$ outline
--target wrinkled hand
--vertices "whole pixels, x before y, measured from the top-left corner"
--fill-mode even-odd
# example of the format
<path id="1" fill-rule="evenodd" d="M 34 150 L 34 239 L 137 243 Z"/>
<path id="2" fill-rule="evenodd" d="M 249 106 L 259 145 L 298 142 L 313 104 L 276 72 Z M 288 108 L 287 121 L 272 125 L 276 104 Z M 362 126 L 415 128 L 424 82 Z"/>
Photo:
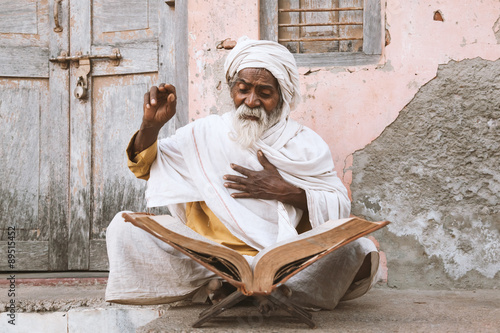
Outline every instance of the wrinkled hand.
<path id="1" fill-rule="evenodd" d="M 176 103 L 177 99 L 175 87 L 173 85 L 161 83 L 159 87 L 153 86 L 144 96 L 143 111 L 144 109 L 142 128 L 160 128 L 174 116 L 176 112 Z"/>
<path id="2" fill-rule="evenodd" d="M 279 173 L 276 167 L 270 163 L 263 153 L 260 150 L 257 155 L 259 161 L 264 170 L 258 171 L 251 170 L 235 164 L 231 164 L 232 169 L 244 176 L 228 175 L 224 175 L 223 179 L 228 181 L 224 183 L 225 187 L 239 191 L 231 194 L 232 198 L 251 198 L 269 200 L 277 200 L 282 202 L 291 204 L 302 209 L 307 209 L 307 204 L 304 190 L 300 189 L 285 181 Z"/>
<path id="3" fill-rule="evenodd" d="M 153 144 L 157 140 L 158 134 L 163 125 L 171 119 L 176 114 L 176 103 L 177 99 L 175 87 L 172 85 L 167 85 L 163 83 L 158 87 L 154 86 L 144 95 L 143 110 L 143 118 L 141 126 L 133 144 L 133 151 L 129 153 L 129 158 L 133 159 L 135 155 Z"/>

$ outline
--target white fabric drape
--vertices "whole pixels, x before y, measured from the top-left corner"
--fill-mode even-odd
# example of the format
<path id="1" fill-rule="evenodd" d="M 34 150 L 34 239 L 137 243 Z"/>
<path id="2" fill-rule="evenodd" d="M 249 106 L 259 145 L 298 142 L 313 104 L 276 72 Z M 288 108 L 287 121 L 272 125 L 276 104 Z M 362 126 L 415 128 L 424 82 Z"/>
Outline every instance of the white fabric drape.
<path id="1" fill-rule="evenodd" d="M 180 129 L 171 137 L 159 141 L 157 159 L 152 165 L 146 195 L 149 207 L 168 205 L 173 215 L 185 221 L 184 203 L 195 201 L 205 201 L 207 205 L 228 229 L 237 237 L 249 245 L 259 250 L 296 234 L 295 228 L 302 215 L 302 210 L 271 200 L 249 199 L 236 199 L 231 197 L 232 190 L 223 186 L 223 174 L 237 174 L 230 166 L 231 162 L 253 170 L 263 170 L 257 158 L 256 149 L 262 150 L 270 162 L 275 165 L 284 179 L 294 185 L 306 191 L 310 221 L 314 228 L 328 220 L 348 217 L 350 205 L 346 189 L 336 174 L 328 146 L 315 132 L 289 119 L 279 137 L 281 142 L 279 146 L 265 138 L 258 141 L 255 149 L 243 149 L 234 141 L 229 138 L 232 131 L 232 112 L 221 116 L 213 115 L 196 121 Z"/>
<path id="2" fill-rule="evenodd" d="M 250 246 L 260 250 L 276 242 L 297 235 L 295 229 L 303 213 L 300 209 L 272 200 L 246 199 L 235 199 L 230 196 L 233 191 L 223 187 L 223 174 L 236 174 L 230 167 L 231 162 L 253 170 L 263 170 L 256 156 L 257 150 L 261 150 L 286 181 L 306 191 L 309 216 L 313 228 L 328 220 L 349 217 L 350 204 L 345 187 L 336 175 L 328 145 L 315 133 L 287 117 L 291 109 L 295 108 L 300 100 L 299 74 L 293 55 L 283 46 L 275 42 L 254 40 L 244 37 L 239 40 L 237 45 L 229 54 L 225 62 L 226 79 L 230 82 L 239 71 L 245 68 L 266 68 L 278 80 L 283 102 L 281 119 L 263 134 L 252 149 L 242 149 L 233 139 L 232 112 L 220 116 L 214 115 L 196 121 L 178 130 L 174 136 L 160 141 L 158 145 L 158 156 L 151 169 L 146 196 L 149 207 L 168 205 L 173 215 L 185 221 L 185 202 L 204 201 L 230 232 Z"/>

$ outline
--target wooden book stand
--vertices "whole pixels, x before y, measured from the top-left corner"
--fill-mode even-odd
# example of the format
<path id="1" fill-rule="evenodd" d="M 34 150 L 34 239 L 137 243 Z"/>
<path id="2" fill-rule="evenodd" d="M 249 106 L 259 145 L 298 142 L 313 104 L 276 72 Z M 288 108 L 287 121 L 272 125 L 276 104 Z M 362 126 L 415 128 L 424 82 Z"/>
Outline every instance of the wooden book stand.
<path id="1" fill-rule="evenodd" d="M 267 299 L 278 307 L 286 311 L 300 321 L 306 324 L 311 328 L 315 328 L 316 326 L 312 319 L 311 313 L 300 307 L 290 302 L 287 297 L 286 298 L 278 288 L 269 295 L 265 296 Z M 206 309 L 200 313 L 199 318 L 191 327 L 197 328 L 201 327 L 206 322 L 215 317 L 224 311 L 229 309 L 249 296 L 244 295 L 241 291 L 237 290 L 219 302 Z"/>

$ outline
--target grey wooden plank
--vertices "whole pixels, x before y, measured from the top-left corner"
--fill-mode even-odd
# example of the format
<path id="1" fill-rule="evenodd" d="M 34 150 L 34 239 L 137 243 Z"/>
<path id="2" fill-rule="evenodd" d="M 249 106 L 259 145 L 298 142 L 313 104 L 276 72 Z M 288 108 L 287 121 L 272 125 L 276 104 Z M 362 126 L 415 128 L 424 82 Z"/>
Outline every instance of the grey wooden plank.
<path id="1" fill-rule="evenodd" d="M 71 109 L 70 132 L 71 149 L 70 162 L 70 214 L 69 229 L 68 252 L 68 268 L 75 270 L 88 270 L 89 234 L 90 225 L 91 187 L 91 112 L 83 105 L 77 105 L 81 101 L 76 101 L 72 98 Z M 76 86 L 76 81 L 72 77 L 69 84 L 73 87 Z"/>
<path id="2" fill-rule="evenodd" d="M 153 84 L 157 84 L 157 74 L 110 76 L 94 78 L 93 109 L 93 161 L 92 176 L 93 180 L 92 195 L 93 199 L 91 239 L 104 239 L 106 229 L 113 217 L 120 211 L 124 210 L 143 211 L 145 207 L 144 193 L 146 182 L 138 179 L 128 170 L 125 151 L 127 144 L 132 136 L 138 129 L 142 120 L 142 111 L 143 95 Z"/>
<path id="3" fill-rule="evenodd" d="M 0 77 L 19 77 L 42 78 L 48 78 L 49 74 L 49 64 L 48 66 L 49 50 L 45 47 L 0 47 Z"/>
<path id="4" fill-rule="evenodd" d="M 260 39 L 267 40 L 278 41 L 278 1 L 260 0 Z"/>
<path id="5" fill-rule="evenodd" d="M 380 59 L 380 55 L 367 55 L 363 53 L 359 52 L 330 52 L 332 53 L 310 54 L 294 54 L 296 61 L 298 66 L 303 67 L 317 67 L 340 66 L 358 66 L 378 63 Z"/>
<path id="6" fill-rule="evenodd" d="M 49 2 L 17 1 L 9 4 L 1 3 L 0 10 L 5 14 L 14 5 L 19 12 L 9 11 L 12 17 L 6 18 L 7 22 L 2 20 L 0 24 L 9 24 L 9 20 L 13 20 L 14 27 L 6 30 L 17 33 L 2 34 L 0 53 L 0 76 L 11 77 L 0 80 L 0 90 L 1 136 L 2 147 L 0 153 L 4 161 L 4 166 L 0 171 L 2 194 L 10 198 L 2 198 L 2 216 L 6 217 L 0 224 L 1 239 L 5 239 L 5 227 L 16 226 L 16 248 L 19 253 L 19 265 L 15 270 L 46 270 L 51 268 L 48 262 L 48 249 L 53 231 L 61 229 L 57 226 L 52 225 L 51 220 L 62 218 L 65 225 L 66 220 L 64 215 L 60 216 L 54 206 L 68 204 L 63 200 L 59 201 L 58 194 L 67 194 L 67 188 L 62 188 L 58 177 L 63 169 L 59 163 L 60 148 L 65 146 L 58 134 L 68 128 L 68 123 L 63 121 L 62 125 L 58 122 L 60 114 L 67 117 L 68 107 L 52 119 L 54 109 L 52 101 L 59 98 L 59 92 L 55 91 L 51 99 L 50 94 L 59 83 L 60 78 L 51 79 L 49 69 L 49 52 L 56 54 L 61 49 L 49 48 L 49 37 L 51 43 L 59 37 L 56 33 L 50 34 Z M 61 156 L 67 155 L 67 145 Z M 26 21 L 30 21 L 31 27 L 27 29 Z M 66 239 L 68 234 L 64 233 L 60 239 Z M 67 92 L 67 86 L 62 90 Z M 53 214 L 53 219 L 47 214 Z"/>
<path id="7" fill-rule="evenodd" d="M 142 118 L 143 94 L 154 84 L 158 84 L 159 55 L 158 38 L 158 10 L 151 10 L 159 4 L 165 6 L 160 0 L 149 1 L 149 27 L 144 30 L 130 30 L 126 33 L 95 31 L 92 48 L 92 54 L 110 54 L 113 48 L 119 48 L 123 58 L 119 66 L 114 66 L 108 61 L 93 61 L 91 102 L 92 106 L 92 140 L 91 199 L 91 214 L 89 270 L 106 270 L 108 265 L 104 239 L 107 226 L 116 213 L 122 210 L 144 210 L 145 204 L 144 198 L 145 182 L 137 179 L 131 174 L 126 165 L 125 148 L 133 133 L 139 128 Z"/>
<path id="8" fill-rule="evenodd" d="M 381 54 L 382 50 L 382 31 L 381 6 L 381 0 L 364 0 L 364 5 L 363 40 L 363 52 L 368 55 L 375 54 Z"/>
<path id="9" fill-rule="evenodd" d="M 165 4 L 165 0 L 149 0 L 148 5 L 149 10 L 148 15 L 148 28 L 149 28 L 152 35 L 155 39 L 158 39 L 159 34 L 160 8 L 164 6 Z"/>
<path id="10" fill-rule="evenodd" d="M 39 131 L 40 125 L 39 121 L 41 112 L 47 111 L 47 100 L 45 95 L 49 86 L 47 80 L 37 79 L 12 79 L 2 78 L 0 82 L 0 134 L 0 156 L 2 156 L 2 166 L 0 170 L 0 209 L 2 213 L 0 217 L 0 227 L 1 241 L 6 239 L 5 231 L 10 227 L 16 227 L 18 232 L 17 240 L 22 241 L 36 239 L 46 240 L 46 230 L 40 230 L 46 226 L 38 224 L 38 186 L 39 164 Z"/>
<path id="11" fill-rule="evenodd" d="M 164 1 L 158 0 L 142 0 L 138 1 L 132 0 L 123 1 L 115 0 L 110 1 L 106 0 L 93 0 L 93 18 L 92 41 L 94 45 L 99 45 L 104 46 L 108 45 L 127 44 L 135 41 L 156 40 L 158 35 L 158 5 L 165 5 Z"/>
<path id="12" fill-rule="evenodd" d="M 189 43 L 188 38 L 189 34 L 188 29 L 188 5 L 187 1 L 179 1 L 176 3 L 175 12 L 176 17 L 175 24 L 175 33 L 174 38 L 176 46 L 175 58 L 176 84 L 179 90 L 178 95 L 178 107 L 175 119 L 175 129 L 179 128 L 185 125 L 189 122 L 189 108 L 189 58 L 188 47 Z M 161 36 L 163 42 L 164 41 L 172 36 L 165 35 Z M 159 76 L 161 77 L 162 73 L 160 71 Z M 175 133 L 175 130 L 170 133 Z"/>
<path id="13" fill-rule="evenodd" d="M 181 64 L 177 64 L 177 55 L 179 46 L 176 42 L 176 34 L 177 24 L 181 30 L 180 22 L 176 22 L 179 13 L 185 5 L 181 3 L 176 3 L 176 6 L 169 6 L 165 4 L 160 6 L 159 17 L 159 35 L 158 39 L 159 47 L 159 78 L 157 83 L 167 83 L 175 86 L 177 95 L 177 113 L 162 129 L 160 133 L 160 137 L 166 137 L 175 131 L 177 121 L 178 121 L 179 114 L 183 112 L 183 104 L 187 95 L 179 85 L 176 67 Z"/>
<path id="14" fill-rule="evenodd" d="M 95 76 L 111 75 L 130 74 L 149 73 L 158 71 L 158 41 L 145 41 L 125 44 L 121 44 L 116 47 L 113 44 L 105 46 L 92 46 L 92 54 L 106 55 L 111 54 L 114 48 L 118 48 L 123 58 L 118 66 L 114 66 L 110 60 L 92 60 L 92 75 Z"/>
<path id="15" fill-rule="evenodd" d="M 296 24 L 301 23 L 302 14 L 298 13 L 277 13 L 278 8 L 271 10 L 276 10 L 276 18 L 277 24 L 282 22 L 285 23 Z M 296 28 L 282 28 L 277 30 L 277 34 L 276 41 L 282 38 L 286 38 L 297 39 L 303 37 L 302 30 L 304 29 Z M 297 9 L 301 8 L 301 0 L 291 0 L 282 3 L 279 8 L 286 9 Z M 283 44 L 293 53 L 300 53 L 300 46 L 301 46 L 299 42 L 290 42 Z"/>
<path id="16" fill-rule="evenodd" d="M 43 271 L 48 269 L 48 241 L 41 242 L 39 241 L 34 242 L 28 241 L 19 241 L 15 240 L 15 258 L 14 269 L 11 269 L 8 262 L 7 251 L 9 247 L 7 241 L 0 241 L 0 253 L 4 254 L 2 260 L 0 260 L 0 271 Z"/>
<path id="17" fill-rule="evenodd" d="M 0 0 L 0 33 L 34 34 L 37 34 L 37 2 L 26 0 L 19 0 L 15 1 L 7 0 Z"/>
<path id="18" fill-rule="evenodd" d="M 181 9 L 182 6 L 179 2 L 179 8 L 173 7 L 166 5 L 160 7 L 159 16 L 162 18 L 159 21 L 159 35 L 158 42 L 160 46 L 159 59 L 160 64 L 159 79 L 175 85 L 177 84 L 177 80 L 175 68 L 176 66 L 176 55 L 177 47 L 175 38 L 176 32 L 176 18 L 177 14 Z"/>
<path id="19" fill-rule="evenodd" d="M 40 132 L 40 165 L 39 188 L 39 222 L 50 226 L 49 239 L 49 270 L 63 271 L 68 269 L 68 230 L 69 208 L 69 154 L 70 148 L 69 135 L 69 93 L 69 70 L 62 68 L 60 64 L 50 62 L 50 96 L 49 109 L 41 114 L 40 121 L 41 125 Z M 55 34 L 52 29 L 48 32 L 51 36 L 49 44 L 51 54 L 55 56 L 62 50 L 69 50 L 69 15 L 68 1 L 63 1 L 59 6 L 59 22 L 64 31 Z"/>
<path id="20" fill-rule="evenodd" d="M 91 147 L 92 141 L 91 132 L 91 111 L 92 103 L 91 99 L 80 100 L 71 95 L 70 100 L 71 115 L 70 120 L 70 140 L 71 144 L 70 165 L 70 209 L 68 249 L 68 270 L 88 270 L 89 265 L 90 231 L 90 223 L 91 217 L 90 210 L 92 198 L 91 193 Z M 84 1 L 70 1 L 71 18 L 70 25 L 71 47 L 70 54 L 75 55 L 78 51 L 87 54 L 91 52 L 91 13 L 90 2 Z M 77 68 L 73 63 L 70 73 L 70 91 L 72 92 L 76 86 L 77 74 Z M 89 76 L 89 87 L 88 96 L 92 96 L 92 81 Z"/>
<path id="21" fill-rule="evenodd" d="M 17 48 L 48 49 L 49 39 L 51 36 L 50 31 L 50 23 L 54 21 L 49 18 L 50 5 L 48 1 L 38 1 L 26 0 L 18 1 L 0 0 L 4 2 L 0 6 L 0 25 L 4 24 L 11 28 L 4 27 L 4 31 L 0 31 L 0 48 L 10 50 L 11 54 L 22 53 L 16 51 Z M 16 9 L 8 14 L 5 13 L 9 11 L 9 7 Z M 22 10 L 26 9 L 26 13 L 19 14 Z M 0 58 L 0 65 L 4 62 Z"/>
<path id="22" fill-rule="evenodd" d="M 148 28 L 148 0 L 109 0 L 103 1 L 93 0 L 93 17 L 94 27 L 98 33 L 101 32 L 113 32 L 135 30 Z"/>
<path id="23" fill-rule="evenodd" d="M 339 36 L 347 38 L 363 38 L 362 40 L 339 41 L 339 52 L 363 52 L 363 44 L 364 36 L 363 31 L 363 27 L 358 25 L 348 25 L 346 26 L 339 26 Z M 363 22 L 364 13 L 365 11 L 344 11 L 339 13 L 339 22 Z M 339 7 L 343 8 L 350 7 L 363 7 L 363 0 L 339 0 Z"/>
<path id="24" fill-rule="evenodd" d="M 183 1 L 179 1 L 174 8 L 165 4 L 160 6 L 159 35 L 160 52 L 159 53 L 159 81 L 173 84 L 176 86 L 177 98 L 177 112 L 174 118 L 165 125 L 160 134 L 163 138 L 175 132 L 176 129 L 188 123 L 188 100 L 189 80 L 188 75 L 189 63 L 188 50 L 187 11 L 187 2 Z"/>
<path id="25" fill-rule="evenodd" d="M 126 34 L 96 32 L 91 54 L 110 54 L 113 48 L 119 48 L 123 58 L 118 67 L 107 61 L 94 61 L 92 75 L 92 153 L 93 157 L 91 175 L 92 182 L 91 195 L 92 200 L 91 209 L 90 249 L 89 270 L 107 270 L 108 264 L 104 239 L 107 226 L 116 213 L 122 210 L 144 210 L 145 204 L 144 198 L 145 182 L 135 178 L 127 168 L 126 161 L 125 148 L 133 133 L 139 128 L 142 118 L 143 95 L 151 86 L 159 83 L 157 74 L 159 67 L 158 30 L 158 11 L 151 10 L 160 2 L 155 0 L 149 6 L 149 26 L 147 30 L 137 31 L 130 31 Z M 94 20 L 100 20 L 94 16 Z M 108 43 L 103 43 L 108 39 Z"/>
<path id="26" fill-rule="evenodd" d="M 105 240 L 91 240 L 90 247 L 90 264 L 89 269 L 92 271 L 109 271 L 109 266 Z"/>

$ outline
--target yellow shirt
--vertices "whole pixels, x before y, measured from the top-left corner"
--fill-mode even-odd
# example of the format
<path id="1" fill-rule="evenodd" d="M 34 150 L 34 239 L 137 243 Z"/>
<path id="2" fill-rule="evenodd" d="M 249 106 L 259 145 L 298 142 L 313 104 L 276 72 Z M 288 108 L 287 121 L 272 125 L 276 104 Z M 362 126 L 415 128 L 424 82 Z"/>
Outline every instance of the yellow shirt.
<path id="1" fill-rule="evenodd" d="M 232 234 L 207 206 L 205 202 L 191 202 L 186 204 L 186 218 L 188 227 L 205 237 L 220 244 L 228 247 L 242 254 L 246 255 L 255 256 L 258 252 L 257 250 L 248 245 Z M 149 179 L 150 168 L 157 155 L 157 142 L 156 142 L 138 154 L 134 154 L 132 142 L 135 140 L 135 134 L 127 148 L 128 162 L 128 166 L 137 178 L 147 180 Z"/>

